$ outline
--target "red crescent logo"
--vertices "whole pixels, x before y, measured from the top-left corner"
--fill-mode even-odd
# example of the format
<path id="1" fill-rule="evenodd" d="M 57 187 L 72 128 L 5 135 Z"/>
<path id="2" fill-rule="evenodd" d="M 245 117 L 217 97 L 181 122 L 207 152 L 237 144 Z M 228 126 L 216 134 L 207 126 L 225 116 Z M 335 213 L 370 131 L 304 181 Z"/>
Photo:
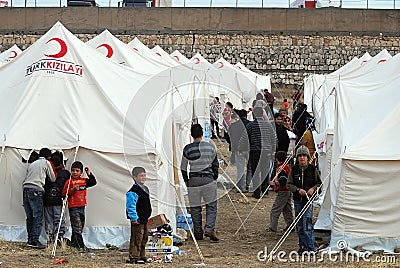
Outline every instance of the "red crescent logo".
<path id="1" fill-rule="evenodd" d="M 369 61 L 367 60 L 363 60 L 365 61 L 362 61 L 361 65 L 362 65 L 367 62 Z"/>
<path id="2" fill-rule="evenodd" d="M 111 58 L 113 54 L 113 50 L 111 46 L 107 44 L 102 44 L 98 46 L 97 49 L 101 47 L 105 47 L 107 49 L 107 53 L 106 57 L 109 58 Z"/>
<path id="3" fill-rule="evenodd" d="M 219 62 L 220 65 L 219 68 L 223 68 L 224 66 L 223 62 Z"/>
<path id="4" fill-rule="evenodd" d="M 140 51 L 136 48 L 134 48 L 132 49 L 139 52 Z"/>
<path id="5" fill-rule="evenodd" d="M 46 44 L 53 40 L 58 42 L 59 43 L 61 47 L 60 51 L 56 54 L 50 54 L 52 55 L 44 54 L 44 55 L 48 57 L 55 58 L 60 58 L 64 56 L 67 52 L 67 46 L 65 42 L 62 39 L 58 38 L 52 38 L 46 42 Z"/>
<path id="6" fill-rule="evenodd" d="M 383 59 L 377 62 L 379 63 L 376 64 L 382 63 L 380 62 L 385 62 L 386 60 L 387 59 Z"/>
<path id="7" fill-rule="evenodd" d="M 239 69 L 243 69 L 239 66 L 235 66 Z"/>
<path id="8" fill-rule="evenodd" d="M 161 57 L 161 54 L 157 52 L 156 53 L 157 55 Z"/>
<path id="9" fill-rule="evenodd" d="M 17 54 L 18 55 L 16 51 L 11 51 L 11 52 L 13 55 L 8 58 L 11 58 L 9 59 L 16 58 Z"/>
<path id="10" fill-rule="evenodd" d="M 172 57 L 175 57 L 177 61 L 180 61 L 179 57 L 175 55 Z"/>
<path id="11" fill-rule="evenodd" d="M 200 60 L 197 56 L 195 59 L 195 64 L 199 64 L 200 62 Z"/>

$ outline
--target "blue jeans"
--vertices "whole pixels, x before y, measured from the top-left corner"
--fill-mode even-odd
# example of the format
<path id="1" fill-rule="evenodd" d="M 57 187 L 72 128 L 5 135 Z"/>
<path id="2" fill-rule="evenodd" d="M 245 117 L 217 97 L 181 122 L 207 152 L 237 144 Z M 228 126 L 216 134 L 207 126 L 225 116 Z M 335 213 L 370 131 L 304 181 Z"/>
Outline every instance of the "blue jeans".
<path id="1" fill-rule="evenodd" d="M 300 219 L 297 224 L 297 230 L 299 241 L 300 250 L 305 251 L 312 251 L 316 250 L 316 247 L 314 231 L 314 227 L 312 219 L 313 219 L 313 205 L 310 205 L 310 206 L 303 215 Z M 294 201 L 295 215 L 297 217 L 303 208 L 306 204 L 299 201 Z"/>
<path id="2" fill-rule="evenodd" d="M 41 233 L 43 221 L 43 192 L 33 188 L 23 188 L 23 204 L 26 216 L 26 225 L 28 236 L 28 243 L 38 242 Z"/>
<path id="3" fill-rule="evenodd" d="M 61 217 L 62 210 L 62 206 L 45 206 L 44 209 L 45 227 L 48 238 L 48 242 L 54 242 L 56 234 L 57 234 L 58 227 L 61 219 L 61 224 L 59 232 L 59 237 L 61 238 L 64 236 L 65 232 L 65 216 Z"/>
<path id="4" fill-rule="evenodd" d="M 82 235 L 83 230 L 85 222 L 85 206 L 81 207 L 69 208 L 69 213 L 71 224 L 72 229 L 71 244 L 73 247 L 80 248 L 85 248 L 85 247 Z"/>

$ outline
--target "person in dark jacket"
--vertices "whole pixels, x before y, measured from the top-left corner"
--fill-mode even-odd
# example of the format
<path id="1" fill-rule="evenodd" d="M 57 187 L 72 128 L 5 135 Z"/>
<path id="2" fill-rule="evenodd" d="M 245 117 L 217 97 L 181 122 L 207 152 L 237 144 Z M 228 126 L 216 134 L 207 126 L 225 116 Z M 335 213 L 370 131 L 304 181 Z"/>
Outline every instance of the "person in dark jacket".
<path id="1" fill-rule="evenodd" d="M 141 167 L 135 167 L 132 171 L 132 176 L 135 182 L 131 189 L 126 194 L 126 214 L 131 223 L 131 233 L 129 251 L 129 258 L 126 263 L 143 264 L 147 262 L 145 255 L 145 247 L 148 240 L 148 230 L 147 223 L 152 211 L 149 194 L 149 189 L 144 184 L 147 180 L 145 168 Z"/>
<path id="2" fill-rule="evenodd" d="M 297 160 L 290 173 L 287 185 L 289 190 L 293 192 L 293 196 L 295 212 L 295 216 L 297 217 L 306 205 L 314 193 L 321 186 L 321 181 L 319 173 L 316 167 L 309 163 L 311 157 L 308 148 L 302 145 L 296 150 L 296 158 Z M 299 252 L 300 254 L 306 251 L 316 251 L 317 248 L 315 242 L 314 227 L 312 219 L 313 219 L 313 207 L 312 202 L 308 208 L 300 219 L 297 224 L 297 230 L 299 242 Z"/>
<path id="3" fill-rule="evenodd" d="M 278 141 L 276 149 L 277 153 L 279 151 L 283 151 L 287 154 L 290 142 L 290 141 L 286 128 L 283 124 L 283 116 L 279 113 L 277 113 L 274 115 L 275 119 L 275 127 Z"/>
<path id="4" fill-rule="evenodd" d="M 65 215 L 66 214 L 62 215 L 63 198 L 62 191 L 64 187 L 65 183 L 71 176 L 70 172 L 64 168 L 63 161 L 63 156 L 62 152 L 57 151 L 51 155 L 51 160 L 56 170 L 57 174 L 56 181 L 51 183 L 47 178 L 44 187 L 45 191 L 44 196 L 44 209 L 45 227 L 46 233 L 48 237 L 48 245 L 54 242 L 56 238 L 58 227 L 60 225 L 58 240 L 59 244 L 62 240 L 65 233 Z M 61 219 L 61 225 L 59 224 Z"/>
<path id="5" fill-rule="evenodd" d="M 217 214 L 217 185 L 219 162 L 218 164 L 217 153 L 215 146 L 209 142 L 203 141 L 203 130 L 201 124 L 193 124 L 191 127 L 191 135 L 194 141 L 184 147 L 181 164 L 181 171 L 185 182 L 188 187 L 188 195 L 194 230 L 194 235 L 197 240 L 202 240 L 204 236 L 208 237 L 213 241 L 220 241 L 215 230 L 215 225 Z M 202 221 L 202 198 L 206 206 L 206 222 L 203 234 Z M 190 170 L 188 173 L 188 165 L 190 165 Z"/>
<path id="6" fill-rule="evenodd" d="M 248 143 L 249 149 L 249 160 L 251 167 L 253 185 L 254 189 L 252 197 L 257 199 L 261 198 L 262 194 L 269 185 L 269 175 L 272 170 L 274 158 L 273 158 L 276 148 L 276 143 L 277 139 L 274 127 L 271 123 L 263 119 L 263 109 L 260 107 L 255 107 L 253 110 L 254 121 L 248 123 L 246 127 L 247 133 L 243 133 L 242 137 L 240 138 L 239 145 L 241 147 Z"/>
<path id="7" fill-rule="evenodd" d="M 293 126 L 294 133 L 297 135 L 296 144 L 300 144 L 300 142 L 302 138 L 304 133 L 307 129 L 307 120 L 309 120 L 313 118 L 307 111 L 307 105 L 302 103 L 299 103 L 294 113 L 292 118 Z"/>
<path id="8" fill-rule="evenodd" d="M 237 187 L 243 192 L 248 191 L 248 188 L 251 181 L 251 171 L 248 167 L 247 169 L 246 184 L 245 181 L 245 169 L 248 165 L 249 151 L 248 141 L 242 143 L 246 146 L 239 147 L 239 142 L 242 136 L 247 134 L 246 126 L 250 122 L 247 118 L 247 114 L 246 110 L 242 109 L 243 110 L 235 110 L 234 114 L 238 114 L 239 118 L 236 122 L 232 123 L 228 129 L 229 135 L 231 139 L 231 146 L 234 163 L 232 163 L 236 165 L 237 175 Z"/>

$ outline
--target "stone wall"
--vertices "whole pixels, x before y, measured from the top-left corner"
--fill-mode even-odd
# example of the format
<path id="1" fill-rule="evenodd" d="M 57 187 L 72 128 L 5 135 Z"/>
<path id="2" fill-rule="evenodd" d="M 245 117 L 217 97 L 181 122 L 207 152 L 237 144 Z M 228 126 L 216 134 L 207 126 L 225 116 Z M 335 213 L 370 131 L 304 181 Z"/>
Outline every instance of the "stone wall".
<path id="1" fill-rule="evenodd" d="M 393 56 L 400 52 L 400 41 L 398 37 L 374 36 L 350 36 L 287 35 L 211 34 L 149 34 L 147 35 L 136 35 L 142 42 L 151 48 L 155 45 L 159 45 L 169 53 L 178 50 L 188 58 L 192 57 L 197 52 L 201 53 L 208 61 L 213 62 L 222 57 L 233 64 L 239 61 L 252 70 L 258 73 L 271 75 L 273 85 L 301 85 L 305 76 L 314 73 L 330 73 L 347 63 L 355 56 L 360 57 L 367 51 L 372 57 L 385 48 Z M 16 44 L 22 49 L 26 49 L 42 35 L 29 35 L 9 34 L 0 36 L 0 52 Z M 94 37 L 96 34 L 77 34 L 78 38 L 85 42 Z M 136 36 L 130 35 L 115 35 L 126 44 Z"/>

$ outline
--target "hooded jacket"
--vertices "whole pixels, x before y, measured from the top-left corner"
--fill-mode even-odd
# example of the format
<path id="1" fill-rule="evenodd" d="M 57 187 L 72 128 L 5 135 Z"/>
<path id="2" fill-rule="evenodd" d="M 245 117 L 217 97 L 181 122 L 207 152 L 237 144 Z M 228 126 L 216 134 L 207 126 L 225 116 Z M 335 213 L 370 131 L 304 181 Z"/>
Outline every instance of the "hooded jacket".
<path id="1" fill-rule="evenodd" d="M 317 169 L 314 165 L 308 165 L 302 168 L 299 164 L 295 164 L 290 173 L 288 181 L 288 188 L 293 194 L 293 201 L 300 201 L 305 204 L 309 199 L 305 196 L 300 195 L 299 190 L 303 189 L 307 191 L 312 188 L 315 190 L 322 184 L 319 173 Z"/>

